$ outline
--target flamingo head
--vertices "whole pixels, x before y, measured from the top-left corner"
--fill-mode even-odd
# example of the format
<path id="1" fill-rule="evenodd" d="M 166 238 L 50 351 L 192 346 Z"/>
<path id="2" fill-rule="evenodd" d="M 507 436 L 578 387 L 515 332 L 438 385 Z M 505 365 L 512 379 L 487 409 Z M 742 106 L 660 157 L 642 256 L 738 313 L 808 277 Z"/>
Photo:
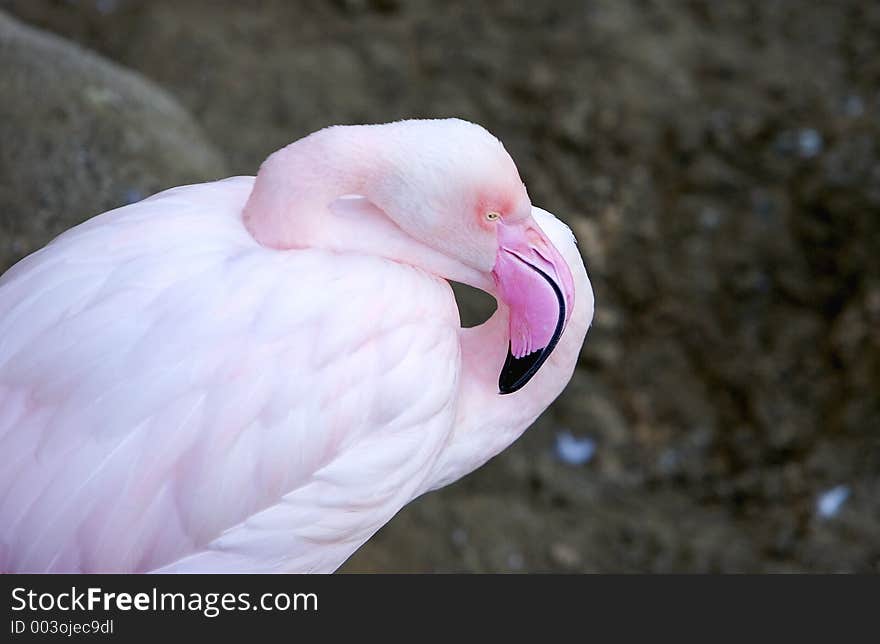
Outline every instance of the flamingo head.
<path id="1" fill-rule="evenodd" d="M 415 138 L 386 148 L 392 156 L 384 171 L 374 178 L 373 190 L 377 202 L 382 202 L 388 215 L 408 234 L 485 277 L 490 292 L 508 309 L 509 351 L 499 377 L 499 393 L 508 394 L 517 391 L 531 379 L 552 352 L 564 330 L 574 306 L 574 284 L 570 267 L 533 217 L 531 202 L 515 165 L 499 140 L 478 125 L 455 119 L 432 121 L 409 121 L 397 124 L 393 135 Z M 410 152 L 406 156 L 392 157 L 399 150 Z"/>
<path id="2" fill-rule="evenodd" d="M 499 393 L 506 394 L 519 390 L 532 378 L 556 346 L 574 309 L 574 284 L 570 267 L 533 217 L 533 207 L 514 163 L 500 141 L 480 126 L 455 118 L 325 128 L 274 153 L 263 164 L 243 213 L 245 224 L 256 240 L 266 246 L 281 249 L 319 245 L 331 248 L 372 252 L 417 265 L 449 279 L 466 283 L 491 293 L 508 310 L 509 352 L 499 378 Z M 307 214 L 326 211 L 323 206 L 345 195 L 365 197 L 388 219 L 348 221 L 344 227 L 320 225 L 321 220 Z"/>

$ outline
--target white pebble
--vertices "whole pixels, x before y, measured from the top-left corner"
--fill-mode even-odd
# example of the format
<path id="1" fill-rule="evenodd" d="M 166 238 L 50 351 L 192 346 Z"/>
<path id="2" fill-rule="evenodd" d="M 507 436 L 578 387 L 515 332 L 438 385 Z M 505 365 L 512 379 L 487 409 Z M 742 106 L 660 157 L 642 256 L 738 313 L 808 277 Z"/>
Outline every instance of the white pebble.
<path id="1" fill-rule="evenodd" d="M 821 152 L 823 145 L 823 140 L 821 135 L 816 129 L 803 129 L 798 134 L 798 149 L 802 158 L 812 158 L 816 156 Z"/>
<path id="2" fill-rule="evenodd" d="M 577 437 L 572 435 L 569 431 L 565 430 L 557 433 L 555 446 L 557 457 L 566 464 L 573 465 L 581 465 L 585 464 L 591 460 L 595 453 L 596 447 L 595 441 L 590 438 L 584 437 Z"/>
<path id="3" fill-rule="evenodd" d="M 822 493 L 818 498 L 816 505 L 817 512 L 821 517 L 826 519 L 834 517 L 839 511 L 850 495 L 850 490 L 848 486 L 844 485 L 838 485 Z"/>

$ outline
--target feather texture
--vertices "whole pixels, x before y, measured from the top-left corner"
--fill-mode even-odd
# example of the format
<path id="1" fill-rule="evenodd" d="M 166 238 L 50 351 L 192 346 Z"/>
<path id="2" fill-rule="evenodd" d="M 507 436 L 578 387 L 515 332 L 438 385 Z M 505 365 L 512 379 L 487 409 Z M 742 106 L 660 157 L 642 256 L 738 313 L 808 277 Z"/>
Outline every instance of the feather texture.
<path id="1" fill-rule="evenodd" d="M 459 367 L 458 314 L 448 283 L 419 269 L 375 257 L 313 249 L 281 252 L 259 247 L 242 226 L 240 214 L 254 179 L 240 177 L 220 182 L 174 189 L 89 220 L 16 265 L 0 279 L 0 476 L 0 569 L 7 571 L 231 571 L 332 570 L 418 492 L 451 431 Z M 315 557 L 314 543 L 333 543 Z"/>

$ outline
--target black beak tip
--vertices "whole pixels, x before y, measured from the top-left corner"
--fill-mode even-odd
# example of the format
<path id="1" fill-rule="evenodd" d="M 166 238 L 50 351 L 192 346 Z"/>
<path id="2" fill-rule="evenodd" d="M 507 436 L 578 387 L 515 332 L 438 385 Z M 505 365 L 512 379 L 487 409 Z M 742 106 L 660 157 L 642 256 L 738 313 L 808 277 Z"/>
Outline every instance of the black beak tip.
<path id="1" fill-rule="evenodd" d="M 503 395 L 514 393 L 520 389 L 528 382 L 541 366 L 549 353 L 546 349 L 537 351 L 520 358 L 515 358 L 509 348 L 506 360 L 499 377 L 499 393 Z"/>

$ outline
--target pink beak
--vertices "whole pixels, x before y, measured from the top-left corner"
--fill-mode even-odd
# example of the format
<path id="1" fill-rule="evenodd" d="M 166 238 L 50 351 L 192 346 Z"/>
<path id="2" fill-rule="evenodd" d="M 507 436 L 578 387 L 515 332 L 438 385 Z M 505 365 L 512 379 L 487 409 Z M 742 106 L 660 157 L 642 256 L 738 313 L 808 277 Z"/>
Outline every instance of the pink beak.
<path id="1" fill-rule="evenodd" d="M 513 393 L 524 386 L 535 374 L 554 349 L 572 312 L 574 301 L 573 279 L 567 263 L 533 220 L 530 218 L 523 223 L 498 225 L 499 248 L 492 273 L 499 290 L 499 296 L 509 308 L 509 352 L 499 378 L 499 390 L 501 394 Z"/>

